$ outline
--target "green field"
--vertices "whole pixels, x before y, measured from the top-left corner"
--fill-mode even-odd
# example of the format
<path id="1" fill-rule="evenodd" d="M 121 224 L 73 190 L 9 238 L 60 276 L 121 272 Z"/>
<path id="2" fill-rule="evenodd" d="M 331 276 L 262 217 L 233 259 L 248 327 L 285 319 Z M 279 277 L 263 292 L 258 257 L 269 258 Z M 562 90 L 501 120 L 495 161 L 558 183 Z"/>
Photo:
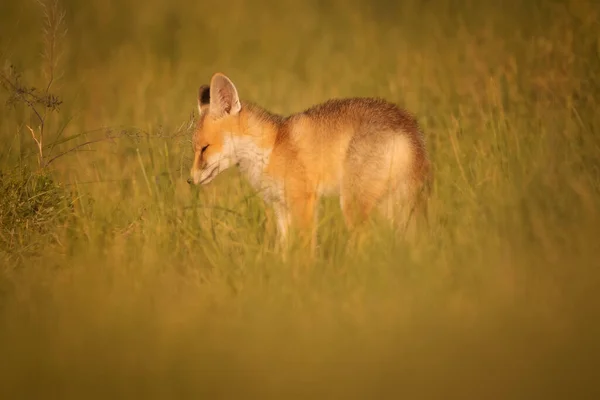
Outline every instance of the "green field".
<path id="1" fill-rule="evenodd" d="M 600 5 L 594 0 L 477 2 L 448 0 L 367 1 L 355 0 L 284 2 L 275 1 L 107 0 L 18 1 L 4 1 L 0 19 L 0 399 L 93 398 L 352 398 L 571 399 L 600 398 L 600 260 Z M 286 115 L 335 96 L 383 96 L 414 112 L 426 135 L 435 176 L 430 203 L 430 227 L 411 245 L 401 242 L 374 221 L 371 230 L 354 235 L 346 231 L 336 199 L 325 200 L 319 228 L 320 253 L 312 260 L 304 249 L 293 249 L 286 262 L 274 251 L 275 225 L 272 214 L 234 169 L 203 188 L 192 188 L 186 183 L 192 157 L 190 125 L 195 115 L 197 89 L 219 70 L 235 81 L 241 97 Z M 39 139 L 43 119 L 42 157 L 31 132 Z"/>

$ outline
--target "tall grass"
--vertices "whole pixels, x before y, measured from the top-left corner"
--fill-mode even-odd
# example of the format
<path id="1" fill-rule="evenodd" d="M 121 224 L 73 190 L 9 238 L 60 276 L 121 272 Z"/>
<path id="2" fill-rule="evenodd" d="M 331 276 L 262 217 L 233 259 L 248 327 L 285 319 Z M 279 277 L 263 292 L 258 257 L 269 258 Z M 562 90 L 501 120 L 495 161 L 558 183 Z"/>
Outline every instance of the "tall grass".
<path id="1" fill-rule="evenodd" d="M 14 102 L 0 113 L 0 185 L 3 195 L 0 264 L 0 385 L 2 398 L 94 397 L 227 398 L 430 398 L 597 398 L 600 392 L 596 377 L 599 348 L 600 162 L 600 8 L 593 0 L 484 2 L 439 0 L 427 2 L 345 1 L 284 3 L 273 1 L 169 1 L 63 0 L 65 32 L 51 90 L 63 103 L 44 123 L 46 151 L 62 156 L 36 173 L 38 149 L 28 128 L 37 120 L 25 103 Z M 413 110 L 425 131 L 435 173 L 431 205 L 431 227 L 412 247 L 397 241 L 386 230 L 375 225 L 360 247 L 352 247 L 335 200 L 325 200 L 319 230 L 320 254 L 314 261 L 297 248 L 285 263 L 273 250 L 275 225 L 271 214 L 234 169 L 200 190 L 186 185 L 191 153 L 189 125 L 195 111 L 197 88 L 219 70 L 236 81 L 241 97 L 287 115 L 334 96 L 383 96 Z M 3 65 L 14 65 L 29 87 L 47 88 L 47 20 L 38 2 L 6 3 L 0 18 L 0 49 Z M 0 101 L 11 100 L 11 90 L 3 90 Z"/>

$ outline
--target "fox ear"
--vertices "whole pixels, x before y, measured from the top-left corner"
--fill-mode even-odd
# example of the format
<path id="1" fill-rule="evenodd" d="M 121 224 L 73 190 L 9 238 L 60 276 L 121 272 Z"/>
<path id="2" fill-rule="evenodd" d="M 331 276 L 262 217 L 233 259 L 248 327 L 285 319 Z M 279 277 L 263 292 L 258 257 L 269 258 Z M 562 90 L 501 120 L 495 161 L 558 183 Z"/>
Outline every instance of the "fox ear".
<path id="1" fill-rule="evenodd" d="M 203 85 L 199 87 L 198 96 L 198 108 L 199 114 L 202 114 L 208 107 L 210 103 L 210 87 L 207 85 Z"/>
<path id="2" fill-rule="evenodd" d="M 210 93 L 210 112 L 217 116 L 222 116 L 226 114 L 236 115 L 240 111 L 241 106 L 236 87 L 231 81 L 231 80 L 221 73 L 217 73 L 211 78 Z"/>

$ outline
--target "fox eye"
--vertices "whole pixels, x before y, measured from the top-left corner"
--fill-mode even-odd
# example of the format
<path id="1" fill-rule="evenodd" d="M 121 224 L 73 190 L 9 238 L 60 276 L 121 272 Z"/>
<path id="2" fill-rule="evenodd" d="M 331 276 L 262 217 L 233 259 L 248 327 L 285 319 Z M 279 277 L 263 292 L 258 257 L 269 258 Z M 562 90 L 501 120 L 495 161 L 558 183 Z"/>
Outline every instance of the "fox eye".
<path id="1" fill-rule="evenodd" d="M 207 143 L 206 145 L 201 148 L 201 154 L 205 153 L 204 152 L 209 146 Z"/>

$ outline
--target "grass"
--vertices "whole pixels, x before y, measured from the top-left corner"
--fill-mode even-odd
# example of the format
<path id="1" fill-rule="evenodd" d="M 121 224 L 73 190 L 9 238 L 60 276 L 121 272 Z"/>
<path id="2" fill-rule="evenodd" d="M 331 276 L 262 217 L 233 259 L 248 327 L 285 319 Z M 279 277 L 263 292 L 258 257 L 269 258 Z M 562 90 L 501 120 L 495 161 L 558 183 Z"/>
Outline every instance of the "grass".
<path id="1" fill-rule="evenodd" d="M 600 387 L 596 382 L 599 348 L 600 158 L 600 8 L 591 0 L 508 2 L 497 8 L 490 2 L 347 1 L 282 3 L 270 0 L 217 2 L 169 1 L 63 0 L 65 35 L 43 15 L 52 15 L 52 0 L 44 8 L 32 1 L 4 5 L 0 25 L 0 52 L 4 65 L 14 65 L 26 87 L 46 88 L 51 69 L 55 76 L 48 92 L 63 100 L 57 111 L 38 103 L 44 114 L 44 159 L 60 156 L 44 168 L 30 130 L 39 135 L 39 119 L 9 90 L 0 90 L 0 101 L 14 100 L 0 113 L 0 192 L 3 198 L 0 238 L 0 388 L 1 398 L 150 398 L 447 398 L 598 398 Z M 275 225 L 271 214 L 233 170 L 199 190 L 185 184 L 191 161 L 189 124 L 195 110 L 196 89 L 218 70 L 231 76 L 243 97 L 284 115 L 335 96 L 380 95 L 405 106 L 416 114 L 426 134 L 435 174 L 431 205 L 431 229 L 409 248 L 376 226 L 361 248 L 352 248 L 335 200 L 325 200 L 320 230 L 321 254 L 313 262 L 298 248 L 285 264 L 273 250 Z"/>

